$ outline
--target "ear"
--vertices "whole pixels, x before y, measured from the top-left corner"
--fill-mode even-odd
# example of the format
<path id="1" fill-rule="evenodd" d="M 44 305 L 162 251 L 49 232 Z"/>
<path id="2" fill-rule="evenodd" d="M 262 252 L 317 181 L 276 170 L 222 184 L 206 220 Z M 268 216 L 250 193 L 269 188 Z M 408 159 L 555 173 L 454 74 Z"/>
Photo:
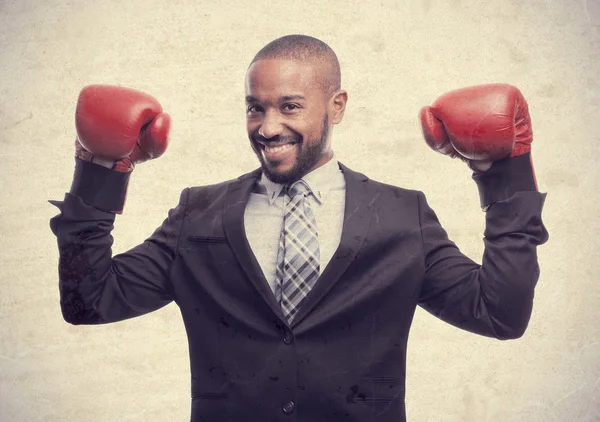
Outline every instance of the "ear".
<path id="1" fill-rule="evenodd" d="M 331 124 L 337 124 L 341 122 L 343 118 L 348 97 L 347 92 L 343 90 L 339 90 L 334 93 L 329 102 L 328 107 L 329 120 Z"/>

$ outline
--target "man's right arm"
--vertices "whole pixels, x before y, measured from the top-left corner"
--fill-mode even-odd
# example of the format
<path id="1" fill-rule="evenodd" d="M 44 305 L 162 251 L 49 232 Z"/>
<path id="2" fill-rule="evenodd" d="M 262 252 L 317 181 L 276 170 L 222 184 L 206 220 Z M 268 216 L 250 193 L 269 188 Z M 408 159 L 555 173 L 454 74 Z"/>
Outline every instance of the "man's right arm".
<path id="1" fill-rule="evenodd" d="M 126 88 L 101 85 L 90 85 L 82 90 L 79 96 L 75 117 L 77 133 L 75 174 L 70 191 L 62 202 L 50 201 L 60 209 L 60 214 L 51 219 L 50 226 L 58 241 L 60 301 L 64 319 L 73 324 L 96 324 L 114 322 L 141 315 L 164 306 L 172 300 L 172 290 L 169 285 L 169 270 L 174 258 L 187 199 L 187 189 L 182 193 L 180 203 L 150 238 L 140 245 L 125 253 L 112 257 L 112 230 L 116 214 L 123 212 L 129 177 L 136 164 L 161 156 L 167 148 L 170 119 L 156 99 L 144 93 Z"/>
<path id="2" fill-rule="evenodd" d="M 71 324 L 98 324 L 114 322 L 142 315 L 167 305 L 173 298 L 169 280 L 169 271 L 175 255 L 187 200 L 188 188 L 182 192 L 178 206 L 171 210 L 161 226 L 143 243 L 124 253 L 112 257 L 113 238 L 111 234 L 116 214 L 87 204 L 73 189 L 65 195 L 64 201 L 50 201 L 60 209 L 60 214 L 51 219 L 50 226 L 57 239 L 59 250 L 59 277 L 60 303 L 64 319 Z M 108 169 L 78 159 L 76 177 L 85 177 L 98 180 L 98 173 Z M 103 185 L 105 195 L 110 197 L 108 190 L 119 191 L 119 186 L 109 186 Z M 78 186 L 75 179 L 73 186 Z"/>

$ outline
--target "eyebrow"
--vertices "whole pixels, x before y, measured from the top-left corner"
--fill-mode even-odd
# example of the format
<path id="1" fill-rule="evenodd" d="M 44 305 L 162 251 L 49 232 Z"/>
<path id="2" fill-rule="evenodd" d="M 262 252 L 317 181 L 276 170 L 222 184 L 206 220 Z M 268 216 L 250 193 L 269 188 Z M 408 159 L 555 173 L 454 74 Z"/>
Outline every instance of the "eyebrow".
<path id="1" fill-rule="evenodd" d="M 286 101 L 301 100 L 305 100 L 305 97 L 301 95 L 287 95 L 289 96 L 284 96 L 279 99 L 282 101 Z"/>
<path id="2" fill-rule="evenodd" d="M 282 102 L 298 100 L 305 100 L 305 97 L 301 95 L 286 95 L 279 98 L 279 101 Z M 252 96 L 246 96 L 245 101 L 246 99 L 246 103 L 260 103 L 260 101 L 256 98 Z"/>

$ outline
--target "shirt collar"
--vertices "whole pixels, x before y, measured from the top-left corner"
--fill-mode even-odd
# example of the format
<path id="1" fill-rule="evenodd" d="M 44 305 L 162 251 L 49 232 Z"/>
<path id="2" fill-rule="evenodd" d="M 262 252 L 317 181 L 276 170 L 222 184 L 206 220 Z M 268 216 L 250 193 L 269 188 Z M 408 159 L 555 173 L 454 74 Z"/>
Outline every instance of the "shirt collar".
<path id="1" fill-rule="evenodd" d="M 321 204 L 325 199 L 331 188 L 335 186 L 338 179 L 343 176 L 336 160 L 334 160 L 333 155 L 329 161 L 305 175 L 302 179 L 310 188 L 317 201 Z M 266 191 L 270 205 L 272 205 L 281 193 L 285 185 L 272 182 L 266 176 L 263 172 L 258 182 L 258 191 Z"/>

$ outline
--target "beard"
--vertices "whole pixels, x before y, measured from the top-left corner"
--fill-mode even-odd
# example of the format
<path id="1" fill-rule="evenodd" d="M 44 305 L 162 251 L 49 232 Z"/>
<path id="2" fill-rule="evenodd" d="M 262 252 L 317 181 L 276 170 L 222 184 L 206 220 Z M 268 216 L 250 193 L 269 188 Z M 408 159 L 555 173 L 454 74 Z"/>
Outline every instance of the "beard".
<path id="1" fill-rule="evenodd" d="M 268 139 L 258 134 L 257 130 L 250 135 L 251 145 L 260 162 L 262 170 L 269 180 L 275 183 L 282 184 L 290 184 L 300 179 L 309 172 L 320 160 L 327 145 L 329 133 L 328 117 L 326 113 L 323 120 L 323 126 L 319 140 L 310 140 L 307 142 L 302 142 L 302 136 L 296 132 L 289 136 L 279 136 Z M 263 156 L 261 147 L 258 141 L 272 144 L 293 142 L 299 145 L 299 151 L 294 164 L 288 171 L 282 172 L 276 171 L 267 164 Z"/>

